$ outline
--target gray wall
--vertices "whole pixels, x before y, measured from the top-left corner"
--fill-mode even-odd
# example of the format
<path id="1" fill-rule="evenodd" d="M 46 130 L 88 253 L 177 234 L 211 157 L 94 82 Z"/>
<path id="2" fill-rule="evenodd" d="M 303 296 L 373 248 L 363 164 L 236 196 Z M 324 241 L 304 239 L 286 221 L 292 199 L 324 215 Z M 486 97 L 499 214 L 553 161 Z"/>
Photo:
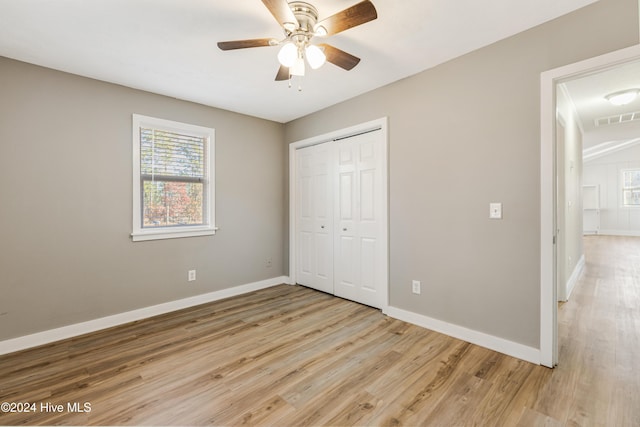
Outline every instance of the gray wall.
<path id="1" fill-rule="evenodd" d="M 466 327 L 534 347 L 539 348 L 540 252 L 539 240 L 540 72 L 638 43 L 638 0 L 602 0 L 583 9 L 411 77 L 287 124 L 285 134 L 288 143 L 385 116 L 390 118 L 390 302 L 392 306 Z M 502 201 L 504 220 L 488 220 L 489 202 Z M 420 296 L 411 294 L 411 279 L 422 280 L 423 288 Z"/>
<path id="2" fill-rule="evenodd" d="M 274 277 L 284 275 L 286 152 L 283 125 L 42 68 L 0 57 L 0 239 L 0 340 L 6 339 Z M 132 243 L 129 235 L 132 230 L 132 152 L 131 117 L 133 113 L 213 127 L 216 131 L 216 222 L 222 229 L 214 236 Z M 187 283 L 188 269 L 197 269 L 197 281 Z M 273 267 L 265 268 L 266 258 L 272 258 Z"/>

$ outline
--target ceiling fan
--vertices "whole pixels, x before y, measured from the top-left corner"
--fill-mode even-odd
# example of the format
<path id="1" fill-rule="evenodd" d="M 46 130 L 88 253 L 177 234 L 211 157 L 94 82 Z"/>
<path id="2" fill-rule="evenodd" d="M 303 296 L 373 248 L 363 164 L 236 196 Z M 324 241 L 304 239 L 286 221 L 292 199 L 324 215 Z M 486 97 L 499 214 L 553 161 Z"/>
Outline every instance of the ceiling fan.
<path id="1" fill-rule="evenodd" d="M 326 43 L 312 44 L 312 39 L 330 36 L 376 19 L 378 14 L 371 1 L 365 0 L 318 22 L 318 10 L 312 5 L 304 1 L 270 0 L 261 0 L 282 27 L 285 35 L 284 39 L 265 38 L 218 42 L 218 46 L 222 51 L 257 47 L 282 46 L 278 54 L 278 59 L 281 65 L 276 76 L 275 81 L 289 80 L 293 76 L 304 76 L 305 68 L 305 59 L 311 68 L 316 69 L 320 67 L 327 61 L 346 70 L 351 70 L 360 62 L 359 58 Z"/>

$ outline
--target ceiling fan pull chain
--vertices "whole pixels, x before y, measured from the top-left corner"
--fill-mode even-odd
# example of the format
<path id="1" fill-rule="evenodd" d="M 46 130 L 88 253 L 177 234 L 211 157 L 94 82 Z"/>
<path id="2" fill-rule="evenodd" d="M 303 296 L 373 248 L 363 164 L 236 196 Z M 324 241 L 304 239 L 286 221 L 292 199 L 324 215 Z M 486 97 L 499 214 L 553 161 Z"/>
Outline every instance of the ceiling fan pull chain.
<path id="1" fill-rule="evenodd" d="M 297 77 L 291 74 L 290 74 L 288 86 L 290 90 L 292 87 L 292 82 L 295 77 Z M 298 92 L 302 92 L 302 88 L 301 81 L 302 80 L 298 75 L 297 83 L 298 81 Z"/>

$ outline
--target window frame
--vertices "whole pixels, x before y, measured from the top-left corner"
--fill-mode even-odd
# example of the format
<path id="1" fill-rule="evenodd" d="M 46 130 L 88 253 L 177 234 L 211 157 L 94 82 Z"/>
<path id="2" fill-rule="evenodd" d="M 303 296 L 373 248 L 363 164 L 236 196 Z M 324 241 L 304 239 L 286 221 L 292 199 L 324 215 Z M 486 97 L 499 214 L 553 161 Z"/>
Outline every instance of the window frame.
<path id="1" fill-rule="evenodd" d="M 146 116 L 138 114 L 132 114 L 133 165 L 133 200 L 132 231 L 131 236 L 133 241 L 142 241 L 212 235 L 216 233 L 215 218 L 215 172 L 214 168 L 215 162 L 215 129 L 201 126 Z M 203 225 L 185 225 L 145 228 L 142 225 L 143 194 L 142 190 L 141 157 L 140 151 L 141 147 L 140 128 L 147 128 L 190 135 L 205 138 L 205 168 L 206 172 L 203 182 Z"/>
<path id="2" fill-rule="evenodd" d="M 620 204 L 623 209 L 640 209 L 640 204 L 634 205 L 625 204 L 624 192 L 636 189 L 639 187 L 625 187 L 625 173 L 629 172 L 633 172 L 640 173 L 640 168 L 627 168 L 620 170 L 620 187 L 621 191 L 620 196 L 621 197 Z"/>

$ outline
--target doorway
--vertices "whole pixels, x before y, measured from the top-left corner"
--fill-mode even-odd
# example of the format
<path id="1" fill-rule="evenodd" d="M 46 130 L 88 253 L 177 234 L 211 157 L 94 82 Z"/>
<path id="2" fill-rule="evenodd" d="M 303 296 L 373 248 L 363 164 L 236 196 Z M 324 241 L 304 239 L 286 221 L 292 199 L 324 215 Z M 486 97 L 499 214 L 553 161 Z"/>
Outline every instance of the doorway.
<path id="1" fill-rule="evenodd" d="M 556 114 L 557 110 L 556 99 L 558 84 L 613 69 L 640 60 L 640 45 L 631 47 L 545 72 L 541 76 L 541 160 L 540 164 L 541 190 L 541 237 L 541 279 L 540 288 L 541 292 L 540 333 L 540 364 L 553 368 L 558 363 L 558 323 L 557 319 L 558 273 L 558 233 L 559 223 L 558 206 L 564 206 L 566 201 L 558 198 L 557 184 L 559 179 L 558 170 Z"/>
<path id="2" fill-rule="evenodd" d="M 290 168 L 290 235 L 289 239 L 290 267 L 290 283 L 303 285 L 384 310 L 388 307 L 388 166 L 387 119 L 383 118 L 290 144 L 289 156 Z"/>

